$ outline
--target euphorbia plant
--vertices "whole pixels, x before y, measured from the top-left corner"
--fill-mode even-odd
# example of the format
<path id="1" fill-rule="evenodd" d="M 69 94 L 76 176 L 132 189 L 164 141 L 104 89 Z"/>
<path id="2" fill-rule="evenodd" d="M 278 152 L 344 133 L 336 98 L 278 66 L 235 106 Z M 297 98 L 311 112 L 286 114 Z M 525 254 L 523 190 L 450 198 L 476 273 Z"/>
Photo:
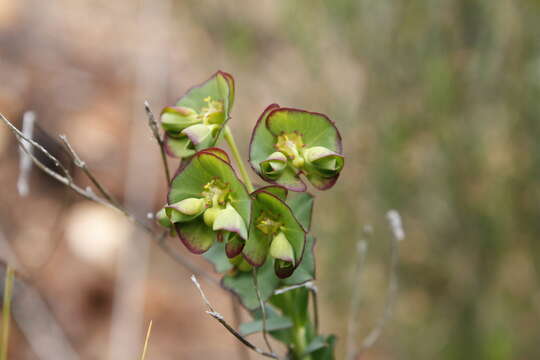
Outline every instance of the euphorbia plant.
<path id="1" fill-rule="evenodd" d="M 311 313 L 308 305 L 310 292 L 314 294 L 312 283 L 315 277 L 315 265 L 313 253 L 314 239 L 309 233 L 314 198 L 307 191 L 302 175 L 318 190 L 329 189 L 334 185 L 344 165 L 340 134 L 333 122 L 325 115 L 298 109 L 281 107 L 274 103 L 266 108 L 255 125 L 249 149 L 249 162 L 256 173 L 269 184 L 254 189 L 227 123 L 234 100 L 234 81 L 231 75 L 218 71 L 206 82 L 189 90 L 175 105 L 165 108 L 161 115 L 161 123 L 166 139 L 164 146 L 169 155 L 181 158 L 179 169 L 171 182 L 167 203 L 159 213 L 159 222 L 178 236 L 187 249 L 196 254 L 202 254 L 223 274 L 222 286 L 234 293 L 253 316 L 253 322 L 240 325 L 240 332 L 245 336 L 257 332 L 267 333 L 288 347 L 287 358 L 321 360 L 334 359 L 334 336 L 319 335 L 317 308 Z M 236 175 L 227 152 L 216 146 L 223 137 L 228 143 L 240 174 L 240 178 Z M 270 355 L 277 358 L 267 340 Z"/>

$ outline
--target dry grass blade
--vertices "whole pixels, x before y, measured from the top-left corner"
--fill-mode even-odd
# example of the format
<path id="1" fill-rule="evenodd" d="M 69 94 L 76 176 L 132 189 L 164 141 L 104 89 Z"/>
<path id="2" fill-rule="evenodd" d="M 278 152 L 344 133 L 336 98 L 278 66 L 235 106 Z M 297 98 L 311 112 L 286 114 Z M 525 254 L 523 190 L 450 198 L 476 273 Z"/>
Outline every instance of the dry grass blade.
<path id="1" fill-rule="evenodd" d="M 0 355 L 0 360 L 7 360 L 8 348 L 9 336 L 11 317 L 11 305 L 13 286 L 14 274 L 14 270 L 8 263 L 4 285 L 3 304 L 2 319 L 3 317 L 2 328 L 2 339 Z"/>
<path id="2" fill-rule="evenodd" d="M 152 324 L 153 324 L 152 320 L 150 320 L 146 335 L 143 349 L 140 360 L 145 360 L 146 358 L 148 347 L 150 337 L 152 328 Z"/>

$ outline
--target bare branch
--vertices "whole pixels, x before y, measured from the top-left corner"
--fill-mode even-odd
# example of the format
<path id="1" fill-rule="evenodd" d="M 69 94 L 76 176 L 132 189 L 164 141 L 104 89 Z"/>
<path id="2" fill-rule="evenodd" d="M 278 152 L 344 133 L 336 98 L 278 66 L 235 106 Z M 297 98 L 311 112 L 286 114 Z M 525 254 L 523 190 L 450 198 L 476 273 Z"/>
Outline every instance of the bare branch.
<path id="1" fill-rule="evenodd" d="M 25 149 L 26 142 L 30 144 L 38 149 L 46 156 L 58 167 L 62 170 L 64 176 L 68 182 L 72 182 L 71 176 L 69 172 L 58 159 L 54 156 L 41 145 L 28 137 L 5 118 L 3 114 L 0 114 L 0 117 L 4 123 L 8 126 L 15 135 L 20 145 Z M 48 169 L 43 163 L 42 165 Z"/>
<path id="2" fill-rule="evenodd" d="M 171 179 L 168 164 L 167 157 L 165 153 L 163 140 L 159 132 L 159 126 L 152 111 L 151 110 L 148 101 L 145 101 L 144 104 L 148 119 L 148 124 L 151 130 L 153 135 L 159 146 L 167 183 L 168 186 Z"/>
<path id="3" fill-rule="evenodd" d="M 67 177 L 59 174 L 45 165 L 31 152 L 24 146 L 26 142 L 39 149 L 50 158 L 54 162 L 59 164 L 59 161 L 42 146 L 38 143 L 25 137 L 25 135 L 0 113 L 0 118 L 12 131 L 15 135 L 20 147 L 31 159 L 34 164 L 49 176 L 66 186 L 78 194 L 87 199 L 98 203 L 121 212 L 132 222 L 139 226 L 148 233 L 153 241 L 170 257 L 176 262 L 180 264 L 192 272 L 197 274 L 203 277 L 214 285 L 219 286 L 219 282 L 207 272 L 179 254 L 174 251 L 167 244 L 163 239 L 161 234 L 155 234 L 151 226 L 134 216 L 124 207 L 114 203 L 97 195 L 89 188 L 84 189 L 73 183 L 71 176 Z M 62 165 L 61 169 L 69 174 Z"/>
<path id="4" fill-rule="evenodd" d="M 256 346 L 250 342 L 225 321 L 223 317 L 220 313 L 216 312 L 205 294 L 202 289 L 195 275 L 191 275 L 191 279 L 197 288 L 204 302 L 208 308 L 207 313 L 219 322 L 234 336 L 242 343 L 249 348 L 254 351 L 263 356 L 275 359 L 280 359 L 276 354 L 266 352 Z"/>
<path id="5" fill-rule="evenodd" d="M 23 149 L 20 149 L 20 159 L 19 164 L 20 170 L 19 177 L 17 183 L 18 192 L 21 197 L 26 197 L 29 192 L 29 177 L 31 169 L 32 161 L 30 157 L 26 153 Z M 27 138 L 32 139 L 33 135 L 34 126 L 35 118 L 35 113 L 32 111 L 26 111 L 23 115 L 23 133 Z M 26 150 L 32 152 L 31 147 L 27 144 L 23 145 L 26 149 Z"/>
<path id="6" fill-rule="evenodd" d="M 252 276 L 254 287 L 259 304 L 261 309 L 262 321 L 262 332 L 263 338 L 270 352 L 274 353 L 272 347 L 268 338 L 267 329 L 267 323 L 266 308 L 261 296 L 258 284 L 257 275 L 257 268 L 253 266 L 252 272 Z"/>
<path id="7" fill-rule="evenodd" d="M 230 296 L 231 304 L 233 315 L 233 325 L 235 329 L 239 327 L 242 322 L 242 317 L 241 308 L 240 304 L 235 296 Z M 249 355 L 248 348 L 244 346 L 239 342 L 237 343 L 238 351 L 238 355 L 241 360 L 249 360 Z"/>
<path id="8" fill-rule="evenodd" d="M 101 184 L 95 177 L 86 164 L 78 155 L 69 141 L 66 135 L 62 134 L 58 136 L 64 144 L 67 151 L 71 157 L 75 166 L 79 167 L 96 187 L 105 199 L 120 209 L 121 207 L 120 203 L 101 185 Z"/>

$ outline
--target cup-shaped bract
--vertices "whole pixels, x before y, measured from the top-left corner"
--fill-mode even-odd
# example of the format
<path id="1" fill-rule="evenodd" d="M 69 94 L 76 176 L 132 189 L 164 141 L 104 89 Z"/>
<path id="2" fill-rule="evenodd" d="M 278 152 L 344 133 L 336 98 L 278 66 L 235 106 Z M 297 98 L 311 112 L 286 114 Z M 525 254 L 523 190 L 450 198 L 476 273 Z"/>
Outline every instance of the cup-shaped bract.
<path id="1" fill-rule="evenodd" d="M 230 112 L 234 101 L 234 79 L 230 74 L 219 71 L 203 83 L 190 89 L 185 95 L 181 97 L 175 105 L 164 108 L 161 114 L 161 125 L 165 132 L 165 150 L 171 157 L 186 158 L 192 156 L 198 151 L 214 146 L 230 116 Z"/>
<path id="2" fill-rule="evenodd" d="M 268 182 L 280 185 L 294 191 L 306 191 L 306 186 L 300 175 L 304 175 L 312 185 L 321 190 L 328 189 L 335 184 L 344 165 L 341 137 L 333 122 L 325 115 L 298 109 L 288 108 L 283 108 L 276 104 L 272 104 L 265 109 L 257 122 L 252 135 L 250 145 L 250 165 L 259 176 Z"/>
<path id="3" fill-rule="evenodd" d="M 198 254 L 204 253 L 213 245 L 216 240 L 226 241 L 230 249 L 229 253 L 231 257 L 236 256 L 242 249 L 247 237 L 247 229 L 250 219 L 250 197 L 244 185 L 237 177 L 228 160 L 228 156 L 223 150 L 216 148 L 211 148 L 197 153 L 185 164 L 181 168 L 172 180 L 168 196 L 168 205 L 165 209 L 168 218 L 173 224 L 178 235 L 183 244 L 192 252 Z"/>
<path id="4" fill-rule="evenodd" d="M 257 267 L 261 266 L 267 261 L 268 255 L 275 261 L 274 266 L 276 275 L 281 278 L 285 278 L 291 275 L 301 261 L 304 253 L 306 238 L 306 232 L 291 210 L 274 186 L 260 189 L 252 193 L 252 207 L 248 238 L 242 251 L 244 258 L 253 266 Z M 286 190 L 281 193 L 286 195 Z"/>

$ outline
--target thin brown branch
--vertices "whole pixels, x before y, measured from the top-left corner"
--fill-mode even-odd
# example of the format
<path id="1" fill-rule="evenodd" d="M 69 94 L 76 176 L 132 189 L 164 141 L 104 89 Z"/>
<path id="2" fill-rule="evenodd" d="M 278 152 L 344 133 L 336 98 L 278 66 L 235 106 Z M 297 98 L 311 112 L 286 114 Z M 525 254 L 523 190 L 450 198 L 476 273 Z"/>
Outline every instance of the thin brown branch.
<path id="1" fill-rule="evenodd" d="M 11 130 L 14 134 L 18 142 L 21 149 L 31 158 L 33 163 L 40 169 L 52 178 L 65 185 L 73 191 L 85 198 L 121 212 L 132 222 L 140 227 L 149 234 L 151 239 L 172 259 L 192 272 L 201 276 L 213 284 L 219 286 L 219 282 L 203 269 L 201 269 L 183 256 L 173 251 L 162 238 L 160 234 L 156 234 L 150 225 L 132 215 L 128 210 L 123 207 L 97 195 L 89 188 L 84 189 L 73 183 L 72 179 L 67 170 L 62 166 L 58 166 L 70 176 L 64 176 L 51 169 L 41 162 L 25 145 L 26 142 L 39 149 L 56 164 L 60 162 L 43 147 L 38 143 L 28 138 L 0 113 L 0 118 Z M 98 184 L 100 183 L 94 178 Z"/>
<path id="2" fill-rule="evenodd" d="M 252 276 L 255 292 L 260 305 L 261 310 L 262 322 L 262 332 L 263 338 L 270 352 L 274 353 L 272 347 L 268 338 L 267 327 L 267 319 L 266 308 L 261 296 L 258 284 L 257 275 L 257 268 L 253 266 L 252 272 Z"/>
<path id="3" fill-rule="evenodd" d="M 205 312 L 218 321 L 221 324 L 234 336 L 243 344 L 252 350 L 263 356 L 275 359 L 280 359 L 274 352 L 270 353 L 263 350 L 259 348 L 255 345 L 250 342 L 225 321 L 223 317 L 220 313 L 216 312 L 201 287 L 195 275 L 191 275 L 191 279 L 197 288 L 204 302 L 209 309 Z"/>
<path id="4" fill-rule="evenodd" d="M 58 136 L 64 144 L 66 149 L 73 161 L 74 165 L 80 168 L 85 174 L 102 195 L 107 200 L 111 203 L 120 208 L 121 207 L 119 203 L 101 184 L 95 177 L 88 167 L 86 163 L 80 157 L 76 152 L 71 144 L 68 139 L 66 135 L 62 134 Z"/>
<path id="5" fill-rule="evenodd" d="M 237 330 L 242 322 L 242 316 L 241 309 L 240 305 L 235 296 L 230 296 L 231 304 L 233 315 L 233 326 Z M 249 360 L 249 356 L 248 349 L 241 343 L 237 343 L 238 347 L 238 355 L 241 360 Z"/>
<path id="6" fill-rule="evenodd" d="M 72 182 L 71 176 L 69 172 L 60 161 L 41 145 L 28 137 L 10 122 L 5 118 L 3 114 L 0 114 L 2 120 L 11 130 L 16 136 L 18 141 L 21 146 L 26 149 L 25 142 L 29 143 L 34 147 L 38 149 L 47 157 L 58 167 L 62 170 L 65 178 L 70 182 Z M 23 139 L 24 141 L 20 140 Z"/>
<path id="7" fill-rule="evenodd" d="M 145 101 L 144 104 L 145 110 L 147 114 L 148 120 L 148 124 L 157 143 L 159 147 L 165 173 L 167 183 L 167 187 L 169 185 L 171 178 L 169 170 L 167 157 L 165 153 L 164 145 L 164 141 L 159 132 L 159 126 L 152 111 L 151 110 L 148 101 Z"/>

